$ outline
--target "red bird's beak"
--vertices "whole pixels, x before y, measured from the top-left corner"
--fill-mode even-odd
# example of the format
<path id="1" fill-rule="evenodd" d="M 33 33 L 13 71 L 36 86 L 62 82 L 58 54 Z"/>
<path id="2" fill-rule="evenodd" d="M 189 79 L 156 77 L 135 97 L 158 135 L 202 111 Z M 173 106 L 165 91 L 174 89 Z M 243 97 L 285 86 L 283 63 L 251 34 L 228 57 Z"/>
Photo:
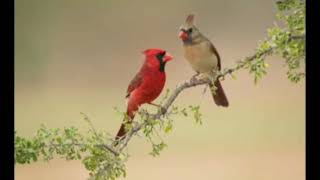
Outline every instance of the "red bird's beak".
<path id="1" fill-rule="evenodd" d="M 186 32 L 182 31 L 180 31 L 179 36 L 180 39 L 184 40 L 188 39 L 188 34 Z"/>
<path id="2" fill-rule="evenodd" d="M 173 57 L 168 53 L 166 53 L 165 57 L 163 59 L 164 62 L 167 62 L 173 59 Z"/>

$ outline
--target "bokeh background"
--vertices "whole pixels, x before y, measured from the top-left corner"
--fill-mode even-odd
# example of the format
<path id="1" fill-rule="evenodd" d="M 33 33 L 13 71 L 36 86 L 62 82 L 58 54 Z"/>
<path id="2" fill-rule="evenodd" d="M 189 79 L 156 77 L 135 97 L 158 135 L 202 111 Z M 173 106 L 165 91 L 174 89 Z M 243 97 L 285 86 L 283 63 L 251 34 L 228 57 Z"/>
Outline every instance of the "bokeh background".
<path id="1" fill-rule="evenodd" d="M 112 108 L 125 109 L 124 98 L 127 85 L 143 63 L 142 51 L 151 47 L 161 47 L 174 55 L 175 59 L 168 64 L 166 69 L 168 78 L 166 88 L 172 89 L 180 82 L 189 78 L 194 73 L 183 57 L 182 45 L 177 36 L 179 27 L 189 12 L 195 13 L 196 23 L 202 32 L 214 43 L 221 55 L 223 67 L 231 66 L 238 60 L 252 54 L 258 42 L 266 36 L 266 29 L 274 25 L 276 8 L 273 1 L 259 0 L 244 0 L 240 1 L 228 0 L 165 0 L 160 1 L 140 0 L 15 0 L 15 127 L 19 134 L 30 138 L 42 124 L 51 127 L 75 126 L 84 131 L 88 128 L 82 119 L 80 112 L 84 112 L 90 117 L 97 129 L 115 134 L 122 120 Z M 258 85 L 254 85 L 253 79 L 245 69 L 236 73 L 237 81 L 227 77 L 223 84 L 231 105 L 228 109 L 216 107 L 208 93 L 202 95 L 203 87 L 197 87 L 183 92 L 176 102 L 179 106 L 194 105 L 201 105 L 203 116 L 203 126 L 197 125 L 191 118 L 175 118 L 173 132 L 164 138 L 170 147 L 163 151 L 160 157 L 154 158 L 147 154 L 152 148 L 143 138 L 136 138 L 129 144 L 131 157 L 127 163 L 128 175 L 126 179 L 131 180 L 151 179 L 156 180 L 192 180 L 196 179 L 243 180 L 301 180 L 305 178 L 305 81 L 293 85 L 287 78 L 283 60 L 273 55 L 267 60 L 270 65 L 268 74 Z M 67 161 L 57 158 L 47 163 L 39 162 L 28 165 L 15 165 L 15 180 L 47 180 L 84 179 L 88 178 L 88 173 L 79 161 Z"/>

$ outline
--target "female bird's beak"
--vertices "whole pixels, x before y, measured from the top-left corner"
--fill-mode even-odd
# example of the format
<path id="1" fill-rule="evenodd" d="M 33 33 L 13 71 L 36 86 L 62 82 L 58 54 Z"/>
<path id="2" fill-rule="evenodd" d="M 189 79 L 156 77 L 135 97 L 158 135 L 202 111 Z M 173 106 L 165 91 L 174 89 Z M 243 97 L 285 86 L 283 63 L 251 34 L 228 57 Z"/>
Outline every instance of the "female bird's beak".
<path id="1" fill-rule="evenodd" d="M 165 57 L 163 59 L 164 62 L 167 62 L 173 59 L 173 55 L 172 57 L 169 53 L 166 53 Z"/>
<path id="2" fill-rule="evenodd" d="M 178 37 L 184 41 L 188 39 L 188 34 L 186 32 L 182 31 L 180 31 L 179 35 L 180 36 Z"/>

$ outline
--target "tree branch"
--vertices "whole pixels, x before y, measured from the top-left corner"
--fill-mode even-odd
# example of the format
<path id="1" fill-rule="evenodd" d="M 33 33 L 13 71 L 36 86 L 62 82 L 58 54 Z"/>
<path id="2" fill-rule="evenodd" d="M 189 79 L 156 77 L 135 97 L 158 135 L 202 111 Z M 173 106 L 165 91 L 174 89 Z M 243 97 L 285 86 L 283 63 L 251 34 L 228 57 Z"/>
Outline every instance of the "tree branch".
<path id="1" fill-rule="evenodd" d="M 72 146 L 85 147 L 86 145 L 87 144 L 75 143 L 62 144 L 51 143 L 47 145 L 43 145 L 46 147 L 58 148 L 63 145 L 64 146 Z M 105 144 L 97 144 L 94 146 L 103 148 L 107 150 L 116 156 L 119 155 L 119 152 L 118 152 L 113 148 L 109 145 Z"/>
<path id="2" fill-rule="evenodd" d="M 207 79 L 192 79 L 191 77 L 191 79 L 185 82 L 184 82 L 178 86 L 176 88 L 168 99 L 167 99 L 162 107 L 162 110 L 154 114 L 150 114 L 147 112 L 142 112 L 147 118 L 144 122 L 137 125 L 132 128 L 132 130 L 127 133 L 126 137 L 122 141 L 122 145 L 119 149 L 119 153 L 120 152 L 126 147 L 128 143 L 135 134 L 139 131 L 148 123 L 147 121 L 151 119 L 152 120 L 160 120 L 162 116 L 164 116 L 173 103 L 177 98 L 180 93 L 186 89 L 193 87 L 194 87 L 207 84 L 211 82 L 211 80 Z M 229 69 L 225 69 L 223 72 L 218 74 L 214 79 L 214 81 L 217 79 L 221 79 L 225 77 L 226 75 L 231 74 L 236 71 L 242 68 L 247 64 L 254 60 L 258 55 L 257 53 L 253 55 L 248 57 L 243 60 L 238 62 L 238 64 L 234 67 Z M 260 56 L 267 55 L 271 54 L 274 48 L 270 48 L 260 54 Z"/>
<path id="3" fill-rule="evenodd" d="M 146 116 L 146 120 L 143 122 L 134 126 L 127 134 L 125 138 L 121 140 L 121 145 L 117 148 L 119 153 L 121 153 L 123 149 L 127 146 L 132 137 L 145 126 L 148 124 L 148 120 L 161 120 L 161 117 L 165 115 L 168 111 L 168 110 L 179 95 L 183 91 L 189 88 L 207 84 L 211 82 L 212 82 L 212 80 L 208 79 L 196 79 L 190 78 L 189 80 L 184 82 L 178 86 L 177 86 L 173 92 L 167 99 L 162 106 L 162 110 L 154 114 L 151 114 L 145 111 L 142 112 L 143 115 Z M 223 72 L 219 72 L 216 77 L 214 77 L 213 81 L 217 80 L 217 79 L 222 80 L 228 75 L 243 68 L 248 64 L 253 61 L 257 58 L 262 56 L 266 56 L 272 54 L 276 47 L 270 47 L 262 52 L 256 53 L 238 62 L 234 67 L 225 69 L 224 68 Z M 300 40 L 305 38 L 305 34 L 300 36 L 294 36 L 289 39 L 296 40 Z"/>

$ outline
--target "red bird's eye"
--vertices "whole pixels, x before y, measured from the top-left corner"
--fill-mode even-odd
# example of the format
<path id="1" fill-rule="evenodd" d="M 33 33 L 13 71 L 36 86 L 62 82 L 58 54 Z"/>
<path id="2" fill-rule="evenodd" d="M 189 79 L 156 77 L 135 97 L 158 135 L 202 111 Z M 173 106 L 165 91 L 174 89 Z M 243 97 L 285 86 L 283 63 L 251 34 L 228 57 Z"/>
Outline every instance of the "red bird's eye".
<path id="1" fill-rule="evenodd" d="M 156 55 L 158 59 L 158 60 L 162 61 L 166 53 L 166 51 L 162 51 L 164 52 L 161 52 Z"/>

